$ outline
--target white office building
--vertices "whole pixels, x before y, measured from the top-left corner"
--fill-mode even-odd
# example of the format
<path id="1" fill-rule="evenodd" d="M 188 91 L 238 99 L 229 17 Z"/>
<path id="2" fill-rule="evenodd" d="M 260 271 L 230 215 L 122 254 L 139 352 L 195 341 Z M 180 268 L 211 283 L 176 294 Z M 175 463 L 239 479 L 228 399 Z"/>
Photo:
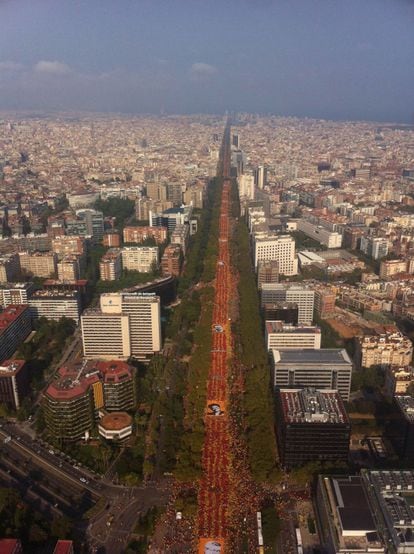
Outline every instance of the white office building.
<path id="1" fill-rule="evenodd" d="M 344 401 L 349 401 L 352 371 L 352 363 L 345 349 L 300 349 L 286 350 L 272 350 L 273 360 L 273 379 L 275 388 L 295 386 L 308 387 L 319 389 L 337 390 Z"/>
<path id="2" fill-rule="evenodd" d="M 316 241 L 324 245 L 328 248 L 340 248 L 342 245 L 342 235 L 339 233 L 331 231 L 322 226 L 314 224 L 304 219 L 299 219 L 297 223 L 297 229 Z"/>
<path id="3" fill-rule="evenodd" d="M 295 252 L 295 240 L 289 235 L 277 235 L 268 234 L 264 235 L 254 235 L 254 262 L 256 270 L 259 261 L 265 261 L 274 260 L 278 262 L 279 266 L 279 273 L 288 276 L 296 275 L 298 272 L 298 261 Z"/>
<path id="4" fill-rule="evenodd" d="M 266 321 L 265 330 L 267 350 L 294 349 L 320 349 L 321 345 L 321 331 L 319 327 L 313 326 L 297 326 L 285 323 L 281 321 Z"/>
<path id="5" fill-rule="evenodd" d="M 262 307 L 266 304 L 287 303 L 285 302 L 297 304 L 298 309 L 298 323 L 302 325 L 311 325 L 313 319 L 315 295 L 315 291 L 297 284 L 279 283 L 263 283 L 261 287 L 261 303 Z"/>

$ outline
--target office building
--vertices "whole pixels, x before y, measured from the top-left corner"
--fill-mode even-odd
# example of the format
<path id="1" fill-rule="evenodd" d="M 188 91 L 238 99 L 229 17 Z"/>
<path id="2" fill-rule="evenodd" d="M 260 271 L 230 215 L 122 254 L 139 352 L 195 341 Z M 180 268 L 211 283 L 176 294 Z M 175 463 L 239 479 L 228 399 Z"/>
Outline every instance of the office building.
<path id="1" fill-rule="evenodd" d="M 253 239 L 254 243 L 254 263 L 256 271 L 260 261 L 278 261 L 279 273 L 286 276 L 296 275 L 298 272 L 298 261 L 295 252 L 295 240 L 289 235 L 277 235 L 265 234 L 264 236 L 255 234 Z"/>
<path id="2" fill-rule="evenodd" d="M 321 533 L 322 548 L 324 552 L 343 554 L 379 553 L 390 554 L 414 554 L 414 472 L 410 470 L 361 470 L 360 476 L 333 476 L 319 475 L 315 505 L 317 509 L 318 527 Z"/>
<path id="3" fill-rule="evenodd" d="M 314 302 L 315 294 L 314 290 L 309 289 L 301 285 L 282 283 L 277 284 L 269 283 L 263 283 L 261 289 L 261 303 L 262 307 L 267 304 L 275 304 L 281 302 L 295 303 L 298 308 L 298 324 L 309 325 L 313 322 Z"/>
<path id="4" fill-rule="evenodd" d="M 265 328 L 265 335 L 266 345 L 268 350 L 292 349 L 319 349 L 321 346 L 321 331 L 319 327 L 311 326 L 300 326 L 287 324 L 282 321 L 266 321 Z"/>
<path id="5" fill-rule="evenodd" d="M 100 279 L 104 281 L 114 281 L 119 279 L 122 275 L 122 252 L 121 248 L 110 248 L 102 257 L 99 264 Z"/>
<path id="6" fill-rule="evenodd" d="M 345 349 L 319 349 L 311 350 L 299 349 L 297 350 L 273 350 L 273 380 L 275 388 L 296 387 L 310 387 L 320 389 L 337 390 L 345 402 L 349 400 L 352 372 L 352 363 Z"/>
<path id="7" fill-rule="evenodd" d="M 158 254 L 159 250 L 158 247 L 140 246 L 142 247 L 125 247 L 121 249 L 122 265 L 123 269 L 147 273 L 151 272 L 158 267 Z"/>
<path id="8" fill-rule="evenodd" d="M 278 449 L 281 465 L 286 468 L 290 468 L 314 461 L 340 461 L 347 462 L 348 457 L 351 426 L 342 399 L 336 390 L 320 390 L 309 388 L 303 389 L 279 389 L 276 393 L 276 400 Z"/>
<path id="9" fill-rule="evenodd" d="M 106 359 L 115 357 L 124 359 L 130 356 L 144 360 L 161 349 L 161 333 L 160 300 L 155 294 L 145 293 L 107 293 L 100 296 L 100 309 L 88 309 L 82 314 L 81 322 L 83 345 L 85 357 Z"/>
<path id="10" fill-rule="evenodd" d="M 131 355 L 137 358 L 144 359 L 161 350 L 161 330 L 160 307 L 160 301 L 159 297 L 153 294 L 137 293 L 123 293 L 120 295 L 122 313 L 129 316 Z M 101 307 L 104 312 L 106 303 L 111 301 L 110 295 L 101 295 Z"/>
<path id="11" fill-rule="evenodd" d="M 125 243 L 141 243 L 149 239 L 153 239 L 157 244 L 161 244 L 167 240 L 167 227 L 133 226 L 126 226 L 123 231 L 123 239 Z"/>
<path id="12" fill-rule="evenodd" d="M 136 405 L 134 377 L 136 369 L 120 360 L 101 361 L 87 360 L 60 368 L 55 379 L 47 388 L 44 401 L 45 415 L 49 431 L 54 437 L 65 441 L 70 440 L 77 440 L 90 431 L 97 416 L 104 410 L 108 412 L 116 412 L 134 409 Z M 75 417 L 77 408 L 79 412 L 79 418 Z"/>
<path id="13" fill-rule="evenodd" d="M 117 360 L 112 360 L 107 362 L 103 361 L 96 362 L 96 368 L 98 369 L 103 388 L 104 407 L 109 412 L 126 411 L 132 410 L 136 406 L 136 401 L 134 387 L 134 368 L 123 361 Z"/>
<path id="14" fill-rule="evenodd" d="M 91 384 L 99 381 L 98 375 L 93 375 L 87 379 L 78 380 L 70 378 L 70 376 L 65 379 L 59 374 L 58 378 L 49 385 L 44 395 L 42 404 L 46 425 L 49 433 L 57 440 L 65 442 L 71 442 L 79 440 L 87 436 L 92 428 L 94 422 L 93 403 L 91 395 Z"/>
<path id="15" fill-rule="evenodd" d="M 76 210 L 76 217 L 67 218 L 65 222 L 67 235 L 77 235 L 83 237 L 91 237 L 96 242 L 102 241 L 104 230 L 104 220 L 102 212 L 92 209 L 84 209 Z"/>
<path id="16" fill-rule="evenodd" d="M 265 166 L 261 165 L 254 171 L 254 183 L 257 188 L 261 190 L 262 190 L 267 183 L 267 169 Z"/>
<path id="17" fill-rule="evenodd" d="M 414 458 L 414 398 L 409 395 L 394 395 L 393 400 L 393 417 L 389 417 L 388 424 L 387 434 L 395 449 L 400 458 L 410 463 Z"/>
<path id="18" fill-rule="evenodd" d="M 116 442 L 123 441 L 132 435 L 132 417 L 128 414 L 124 412 L 114 412 L 105 415 L 99 420 L 98 429 L 100 436 L 107 440 Z"/>
<path id="19" fill-rule="evenodd" d="M 34 283 L 29 282 L 23 283 L 5 283 L 0 285 L 0 306 L 4 308 L 11 304 L 27 304 L 28 300 L 35 289 Z"/>
<path id="20" fill-rule="evenodd" d="M 342 235 L 339 233 L 331 231 L 319 225 L 315 225 L 308 221 L 304 219 L 299 219 L 297 225 L 297 229 L 305 234 L 309 237 L 318 242 L 324 245 L 328 248 L 341 248 L 342 244 Z"/>
<path id="21" fill-rule="evenodd" d="M 6 283 L 14 280 L 20 273 L 20 258 L 18 254 L 4 254 L 0 256 L 0 283 Z"/>
<path id="22" fill-rule="evenodd" d="M 181 206 L 183 207 L 175 208 L 165 209 L 161 212 L 157 212 L 152 210 L 149 211 L 149 226 L 159 226 L 166 227 L 169 233 L 173 232 L 177 225 L 183 225 L 188 224 L 191 218 L 192 212 L 192 206 Z"/>
<path id="23" fill-rule="evenodd" d="M 279 302 L 274 304 L 263 304 L 263 313 L 265 321 L 281 321 L 286 324 L 297 325 L 298 323 L 298 308 L 297 304 L 293 303 L 283 302 Z"/>
<path id="24" fill-rule="evenodd" d="M 383 554 L 389 553 L 386 546 L 387 542 L 380 536 L 373 509 L 369 500 L 369 495 L 362 476 L 336 476 L 320 475 L 318 480 L 315 504 L 321 543 L 324 552 L 331 554 L 366 554 L 370 553 Z"/>
<path id="25" fill-rule="evenodd" d="M 54 277 L 57 273 L 57 255 L 52 252 L 32 252 L 34 253 L 24 252 L 19 254 L 21 271 L 22 270 L 33 276 L 43 278 Z"/>
<path id="26" fill-rule="evenodd" d="M 0 363 L 11 357 L 19 346 L 27 337 L 30 333 L 32 328 L 31 323 L 31 318 L 29 306 L 25 305 L 10 305 L 0 313 Z"/>
<path id="27" fill-rule="evenodd" d="M 413 352 L 413 346 L 411 340 L 398 331 L 388 333 L 380 333 L 373 335 L 368 335 L 357 338 L 355 358 L 359 367 L 370 367 L 376 365 L 380 366 L 389 365 L 405 366 L 411 364 Z"/>
<path id="28" fill-rule="evenodd" d="M 25 360 L 14 359 L 3 361 L 0 366 L 0 404 L 4 404 L 11 410 L 16 411 L 19 409 L 24 398 L 29 394 L 30 390 L 29 376 L 27 366 Z"/>
<path id="29" fill-rule="evenodd" d="M 112 358 L 126 359 L 131 356 L 129 321 L 128 315 L 120 313 L 104 313 L 97 309 L 86 309 L 81 316 L 81 326 L 83 349 L 84 356 L 88 358 L 93 358 L 114 359 Z"/>
<path id="30" fill-rule="evenodd" d="M 64 317 L 72 319 L 78 324 L 82 308 L 81 296 L 78 291 L 64 291 L 47 288 L 47 289 L 35 291 L 28 301 L 30 308 L 30 314 L 33 319 L 44 317 L 49 319 L 58 320 Z"/>
<path id="31" fill-rule="evenodd" d="M 163 275 L 173 275 L 178 276 L 180 273 L 182 255 L 181 254 L 181 249 L 180 245 L 176 244 L 169 244 L 165 249 L 163 255 L 161 259 L 161 267 Z"/>
<path id="32" fill-rule="evenodd" d="M 259 291 L 261 288 L 263 283 L 279 283 L 279 265 L 278 261 L 274 260 L 268 260 L 266 261 L 259 261 L 257 268 L 257 280 Z"/>

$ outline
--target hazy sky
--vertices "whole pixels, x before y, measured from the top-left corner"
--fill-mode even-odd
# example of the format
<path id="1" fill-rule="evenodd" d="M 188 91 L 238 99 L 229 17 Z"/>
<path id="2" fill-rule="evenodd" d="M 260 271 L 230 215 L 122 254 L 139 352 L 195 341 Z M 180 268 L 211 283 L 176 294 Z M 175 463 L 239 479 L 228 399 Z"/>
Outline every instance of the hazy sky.
<path id="1" fill-rule="evenodd" d="M 414 114 L 414 0 L 24 0 L 0 0 L 0 109 L 20 109 L 83 110 L 159 113 L 162 108 L 168 113 L 221 112 L 229 110 L 329 118 L 387 120 L 412 122 Z"/>

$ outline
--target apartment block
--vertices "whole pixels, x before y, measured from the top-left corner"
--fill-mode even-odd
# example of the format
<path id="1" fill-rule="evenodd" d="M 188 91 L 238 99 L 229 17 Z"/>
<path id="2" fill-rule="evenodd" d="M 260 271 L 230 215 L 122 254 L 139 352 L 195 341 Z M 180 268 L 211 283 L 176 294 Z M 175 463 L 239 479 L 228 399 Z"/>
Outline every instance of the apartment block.
<path id="1" fill-rule="evenodd" d="M 153 239 L 157 244 L 161 244 L 167 240 L 167 227 L 135 226 L 126 226 L 123 231 L 123 239 L 125 243 L 141 243 L 149 239 Z"/>
<path id="2" fill-rule="evenodd" d="M 176 244 L 169 244 L 165 249 L 163 255 L 161 259 L 161 266 L 163 275 L 173 275 L 178 276 L 180 273 L 182 255 L 181 254 L 181 249 L 180 245 Z"/>
<path id="3" fill-rule="evenodd" d="M 51 251 L 51 253 L 35 252 L 31 253 L 26 252 L 22 253 L 19 253 L 21 269 L 36 277 L 46 278 L 54 276 L 57 274 L 57 255 Z"/>
<path id="4" fill-rule="evenodd" d="M 0 283 L 6 283 L 15 279 L 19 275 L 20 271 L 20 258 L 18 254 L 4 254 L 0 256 Z"/>
<path id="5" fill-rule="evenodd" d="M 52 251 L 57 254 L 60 259 L 67 255 L 83 255 L 85 251 L 85 241 L 84 237 L 78 236 L 74 236 L 62 235 L 64 236 L 59 236 L 52 239 Z"/>
<path id="6" fill-rule="evenodd" d="M 153 268 L 158 266 L 158 255 L 159 251 L 158 247 L 151 247 L 143 246 L 141 247 L 124 247 L 121 251 L 122 263 L 123 269 L 124 269 L 147 273 L 151 272 Z"/>
<path id="7" fill-rule="evenodd" d="M 380 264 L 380 275 L 379 273 L 381 279 L 387 279 L 393 276 L 398 274 L 407 272 L 408 266 L 407 260 L 402 260 L 396 259 L 394 260 L 382 260 Z"/>
<path id="8" fill-rule="evenodd" d="M 62 281 L 71 281 L 80 279 L 81 271 L 81 256 L 79 255 L 69 254 L 64 256 L 61 260 L 57 262 L 57 271 L 58 279 Z"/>
<path id="9" fill-rule="evenodd" d="M 396 332 L 368 335 L 357 338 L 356 359 L 360 367 L 370 367 L 376 365 L 387 365 L 406 366 L 411 364 L 413 352 L 413 344 L 409 338 L 396 331 Z"/>
<path id="10" fill-rule="evenodd" d="M 99 267 L 100 275 L 100 279 L 104 281 L 113 281 L 117 280 L 121 277 L 122 273 L 122 250 L 119 248 L 110 248 L 102 257 L 100 261 Z"/>
<path id="11" fill-rule="evenodd" d="M 315 289 L 315 303 L 314 307 L 315 309 L 315 313 L 321 318 L 329 317 L 331 315 L 335 312 L 336 297 L 336 293 L 332 290 L 326 289 Z"/>

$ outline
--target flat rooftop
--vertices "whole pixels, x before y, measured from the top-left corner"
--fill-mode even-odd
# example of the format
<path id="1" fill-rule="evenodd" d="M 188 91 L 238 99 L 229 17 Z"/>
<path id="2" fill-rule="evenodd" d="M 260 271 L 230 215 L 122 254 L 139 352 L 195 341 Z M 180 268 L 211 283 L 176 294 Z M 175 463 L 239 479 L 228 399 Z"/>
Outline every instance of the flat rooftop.
<path id="1" fill-rule="evenodd" d="M 395 395 L 394 398 L 397 404 L 405 416 L 410 422 L 414 422 L 414 398 L 408 395 L 407 396 L 399 395 Z"/>
<path id="2" fill-rule="evenodd" d="M 337 391 L 331 390 L 319 390 L 312 388 L 304 389 L 280 389 L 279 393 L 284 417 L 287 423 L 307 423 L 311 424 L 316 423 L 338 423 L 349 424 L 349 420 L 341 398 Z"/>
<path id="3" fill-rule="evenodd" d="M 292 325 L 286 324 L 282 321 L 276 320 L 277 321 L 266 320 L 266 331 L 268 334 L 275 333 L 303 334 L 321 334 L 321 329 L 316 326 Z"/>
<path id="4" fill-rule="evenodd" d="M 331 364 L 340 365 L 348 365 L 352 363 L 345 349 L 320 349 L 316 350 L 302 349 L 293 349 L 285 350 L 281 349 L 279 350 L 272 350 L 273 356 L 275 363 L 285 364 L 316 365 L 327 365 Z"/>

